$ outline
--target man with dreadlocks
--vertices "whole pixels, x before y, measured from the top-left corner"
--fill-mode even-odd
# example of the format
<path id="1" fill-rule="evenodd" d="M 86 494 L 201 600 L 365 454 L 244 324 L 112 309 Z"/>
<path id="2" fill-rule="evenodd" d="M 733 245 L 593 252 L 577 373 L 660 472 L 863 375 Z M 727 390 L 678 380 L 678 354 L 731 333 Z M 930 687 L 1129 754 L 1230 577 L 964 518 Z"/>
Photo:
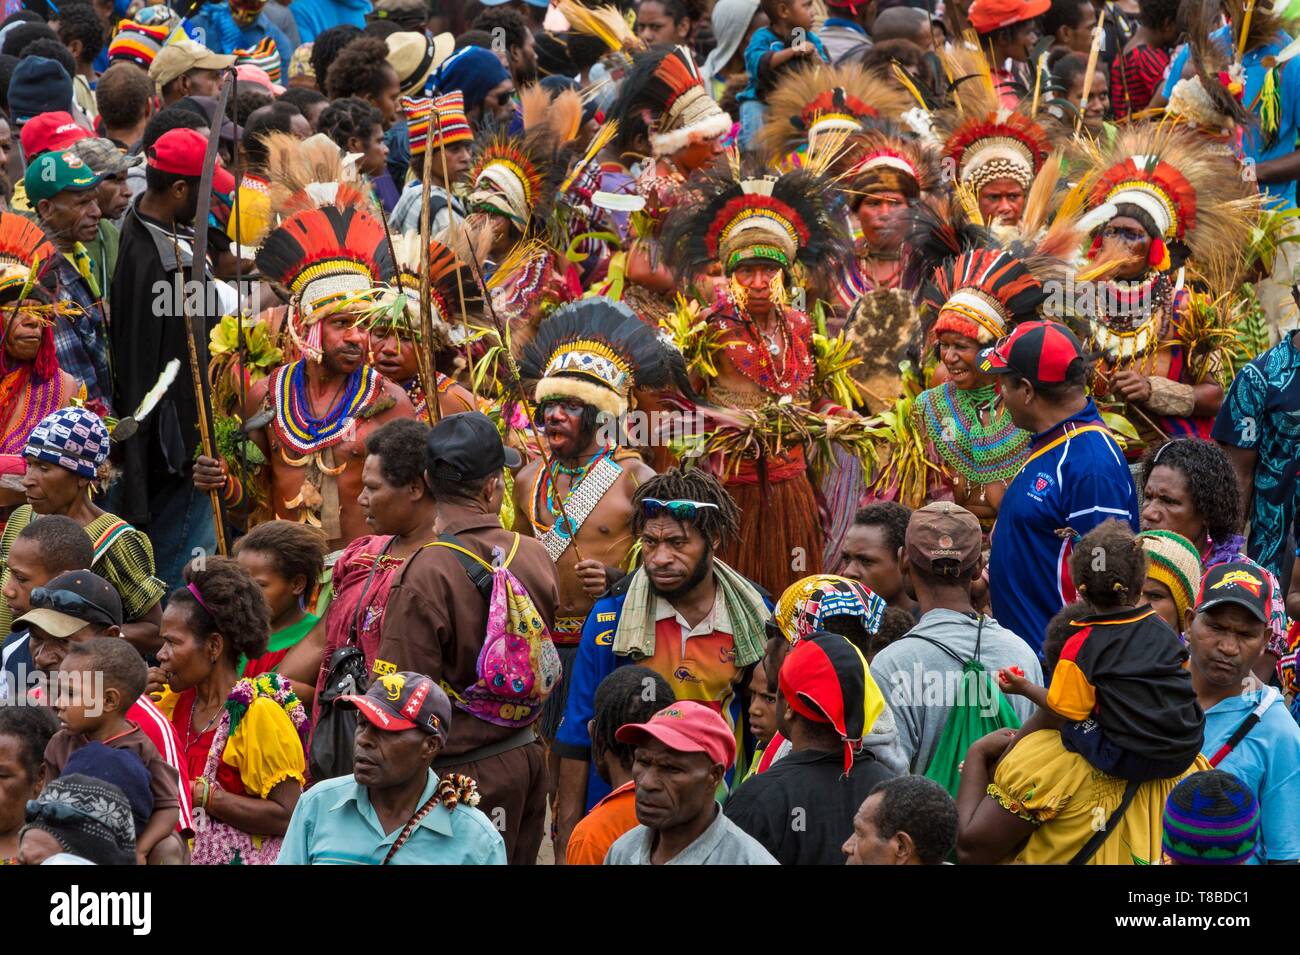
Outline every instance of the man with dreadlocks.
<path id="1" fill-rule="evenodd" d="M 700 202 L 678 208 L 665 225 L 665 244 L 672 262 L 686 282 L 696 281 L 711 264 L 720 266 L 725 279 L 695 323 L 678 322 L 673 329 L 691 370 L 703 380 L 705 402 L 698 409 L 708 417 L 717 408 L 724 427 L 714 435 L 737 432 L 732 409 L 756 413 L 746 454 L 730 454 L 709 440 L 703 449 L 722 473 L 742 515 L 739 535 L 722 553 L 738 569 L 775 593 L 807 573 L 820 571 L 825 538 L 802 444 L 789 438 L 787 414 L 797 416 L 801 425 L 820 424 L 825 414 L 853 415 L 814 391 L 814 384 L 825 385 L 814 366 L 814 329 L 808 313 L 791 305 L 789 290 L 799 264 L 809 271 L 831 269 L 848 257 L 848 242 L 841 219 L 830 204 L 830 185 L 811 173 L 796 170 L 781 176 L 744 177 L 736 165 L 726 164 L 713 176 L 699 183 Z"/>
<path id="2" fill-rule="evenodd" d="M 537 382 L 534 392 L 535 423 L 549 450 L 549 460 L 536 459 L 525 466 L 514 483 L 515 509 L 528 520 L 518 522 L 522 533 L 541 539 L 556 566 L 560 587 L 560 603 L 552 633 L 566 670 L 578 644 L 585 619 L 593 603 L 628 567 L 633 543 L 630 528 L 635 490 L 656 473 L 630 448 L 619 444 L 634 389 L 663 387 L 672 381 L 670 351 L 628 307 L 602 297 L 561 306 L 547 319 L 521 355 L 520 370 L 523 379 Z M 564 683 L 548 701 L 541 728 L 544 738 L 552 739 L 564 713 Z"/>
<path id="3" fill-rule="evenodd" d="M 288 295 L 288 331 L 303 356 L 280 367 L 248 389 L 242 420 L 264 422 L 250 434 L 268 462 L 261 468 L 269 485 L 269 502 L 274 516 L 320 527 L 334 550 L 369 532 L 358 503 L 367 436 L 389 420 L 415 415 L 405 391 L 365 363 L 368 340 L 368 318 L 375 308 L 375 290 L 392 277 L 393 265 L 382 223 L 359 205 L 328 205 L 296 212 L 266 237 L 255 259 L 260 272 Z M 194 485 L 203 491 L 220 490 L 231 508 L 242 506 L 248 493 L 227 463 L 200 455 L 195 468 Z"/>
<path id="4" fill-rule="evenodd" d="M 735 774 L 727 777 L 728 785 L 744 778 L 747 760 L 740 693 L 748 668 L 763 657 L 770 601 L 765 594 L 716 555 L 739 528 L 737 506 L 720 481 L 699 469 L 673 470 L 646 480 L 633 495 L 632 533 L 641 547 L 642 567 L 618 582 L 591 608 L 570 673 L 567 703 L 553 749 L 561 756 L 557 816 L 557 857 L 562 851 L 577 819 L 609 792 L 609 786 L 592 771 L 588 722 L 593 718 L 596 687 L 615 668 L 635 662 L 651 668 L 667 680 L 678 700 L 700 701 L 720 710 L 735 735 L 737 755 Z"/>
<path id="5" fill-rule="evenodd" d="M 1225 392 L 1220 381 L 1228 339 L 1217 317 L 1217 297 L 1236 290 L 1242 253 L 1259 207 L 1236 159 L 1208 148 L 1206 141 L 1185 126 L 1144 124 L 1124 127 L 1111 150 L 1094 151 L 1096 177 L 1088 214 L 1081 223 L 1094 233 L 1088 256 L 1117 263 L 1112 272 L 1096 283 L 1083 328 L 1085 347 L 1104 354 L 1092 386 L 1097 399 L 1121 402 L 1146 446 L 1179 436 L 1208 437 Z M 1189 293 L 1190 271 L 1208 294 Z M 1141 454 L 1141 447 L 1127 450 L 1131 458 Z"/>

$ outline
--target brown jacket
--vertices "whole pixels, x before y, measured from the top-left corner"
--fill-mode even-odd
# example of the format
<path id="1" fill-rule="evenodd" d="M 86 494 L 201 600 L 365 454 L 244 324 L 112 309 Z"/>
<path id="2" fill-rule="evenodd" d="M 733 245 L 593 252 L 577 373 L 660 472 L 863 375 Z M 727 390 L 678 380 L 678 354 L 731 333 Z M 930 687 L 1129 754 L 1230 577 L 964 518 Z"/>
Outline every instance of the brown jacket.
<path id="1" fill-rule="evenodd" d="M 390 665 L 397 670 L 423 673 L 447 684 L 459 694 L 477 681 L 476 664 L 484 642 L 488 605 L 468 576 L 454 549 L 426 546 L 407 559 L 391 589 L 383 616 L 380 644 L 375 663 L 376 673 Z M 493 546 L 502 548 L 503 558 L 513 545 L 515 534 L 503 529 L 496 515 L 440 502 L 440 517 L 444 532 L 456 535 L 464 546 L 491 563 Z M 528 591 L 548 628 L 552 626 L 559 599 L 556 570 L 544 547 L 534 539 L 523 537 L 509 568 Z M 453 712 L 450 737 L 439 757 L 456 756 L 505 739 L 517 731 L 486 722 L 457 709 Z"/>

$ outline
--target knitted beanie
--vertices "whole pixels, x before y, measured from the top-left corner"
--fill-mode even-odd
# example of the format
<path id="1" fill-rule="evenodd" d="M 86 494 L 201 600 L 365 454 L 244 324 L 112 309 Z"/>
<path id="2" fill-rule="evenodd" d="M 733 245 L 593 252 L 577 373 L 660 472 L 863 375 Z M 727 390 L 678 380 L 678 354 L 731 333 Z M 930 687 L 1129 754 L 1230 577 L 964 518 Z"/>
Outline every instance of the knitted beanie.
<path id="1" fill-rule="evenodd" d="M 40 828 L 52 835 L 66 851 L 98 865 L 130 865 L 135 863 L 135 829 L 130 804 L 119 788 L 102 780 L 79 774 L 65 774 L 47 784 L 38 798 L 28 803 L 25 828 Z"/>
<path id="2" fill-rule="evenodd" d="M 134 752 L 111 748 L 98 741 L 92 741 L 70 755 L 64 767 L 64 775 L 79 774 L 109 783 L 119 788 L 126 797 L 130 806 L 137 836 L 142 832 L 154 810 L 154 800 L 149 772 L 141 760 Z"/>
<path id="3" fill-rule="evenodd" d="M 1196 548 L 1188 539 L 1174 532 L 1162 530 L 1145 531 L 1138 536 L 1148 557 L 1148 576 L 1165 584 L 1171 591 L 1180 620 L 1188 608 L 1192 606 L 1199 591 L 1202 573 L 1200 557 Z"/>
<path id="4" fill-rule="evenodd" d="M 1259 832 L 1259 808 L 1253 793 L 1234 775 L 1220 770 L 1209 770 L 1192 774 L 1183 780 L 1171 791 L 1164 810 L 1163 823 L 1163 853 L 1171 863 L 1186 865 L 1237 865 L 1246 863 L 1256 852 Z"/>

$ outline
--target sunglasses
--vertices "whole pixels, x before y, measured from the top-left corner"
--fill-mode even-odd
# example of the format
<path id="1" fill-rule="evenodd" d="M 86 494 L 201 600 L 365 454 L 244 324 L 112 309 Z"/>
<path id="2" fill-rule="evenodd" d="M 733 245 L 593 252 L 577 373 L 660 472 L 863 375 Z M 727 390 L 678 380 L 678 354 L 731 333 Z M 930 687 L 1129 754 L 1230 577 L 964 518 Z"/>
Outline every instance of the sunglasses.
<path id="1" fill-rule="evenodd" d="M 51 609 L 83 621 L 92 622 L 106 618 L 110 615 L 102 608 L 71 591 L 51 589 L 38 587 L 32 590 L 29 599 L 30 606 L 37 609 Z"/>
<path id="2" fill-rule="evenodd" d="M 641 502 L 645 515 L 649 518 L 653 518 L 665 512 L 675 519 L 680 520 L 693 520 L 701 509 L 710 508 L 718 509 L 718 505 L 711 503 L 686 500 L 677 500 L 663 501 L 658 499 L 646 498 Z"/>

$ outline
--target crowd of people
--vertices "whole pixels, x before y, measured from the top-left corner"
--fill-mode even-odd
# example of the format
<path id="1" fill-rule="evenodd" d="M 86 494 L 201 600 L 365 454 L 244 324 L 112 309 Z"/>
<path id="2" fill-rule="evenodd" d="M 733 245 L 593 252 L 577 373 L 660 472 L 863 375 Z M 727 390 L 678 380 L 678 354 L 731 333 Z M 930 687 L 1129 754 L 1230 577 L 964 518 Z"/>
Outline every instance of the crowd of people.
<path id="1" fill-rule="evenodd" d="M 1299 66 L 1292 62 L 1295 4 L 1234 0 L 448 0 L 239 0 L 147 5 L 141 0 L 14 1 L 0 11 L 0 861 L 22 864 L 1275 864 L 1300 862 L 1300 433 Z"/>

